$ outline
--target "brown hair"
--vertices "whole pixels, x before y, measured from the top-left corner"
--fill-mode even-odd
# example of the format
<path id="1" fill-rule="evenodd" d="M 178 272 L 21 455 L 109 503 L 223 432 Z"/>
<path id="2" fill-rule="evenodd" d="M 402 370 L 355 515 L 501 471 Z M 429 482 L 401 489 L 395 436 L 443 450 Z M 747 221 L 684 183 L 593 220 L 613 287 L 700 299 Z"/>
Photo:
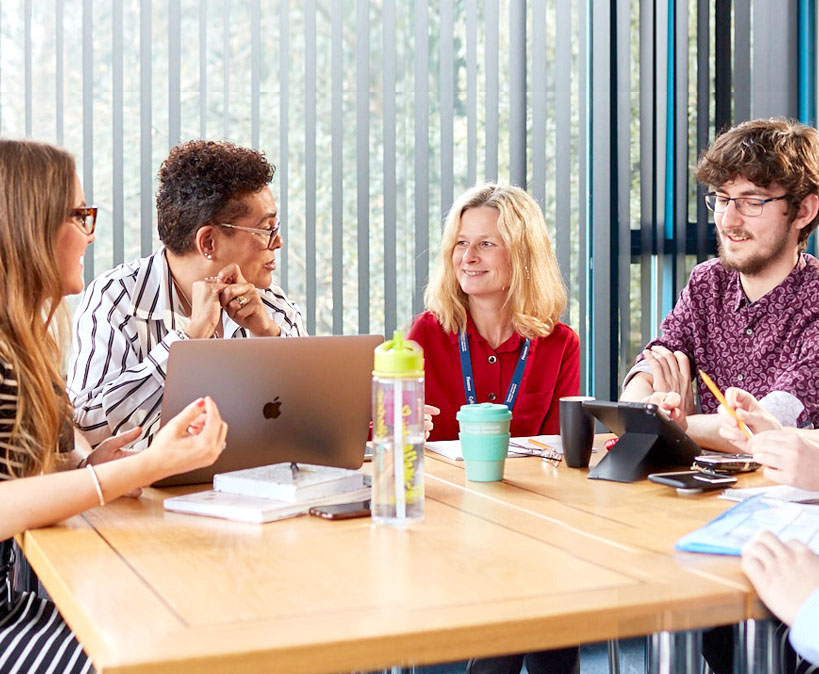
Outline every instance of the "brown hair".
<path id="1" fill-rule="evenodd" d="M 0 358 L 10 369 L 9 376 L 16 379 L 18 392 L 17 406 L 10 439 L 1 449 L 13 477 L 33 475 L 53 466 L 60 438 L 71 419 L 71 407 L 66 395 L 65 382 L 60 370 L 62 359 L 60 344 L 66 332 L 67 314 L 62 301 L 63 287 L 59 266 L 55 264 L 55 238 L 58 229 L 67 219 L 75 197 L 76 170 L 73 157 L 63 150 L 46 144 L 29 141 L 0 140 L 0 296 Z"/>
<path id="2" fill-rule="evenodd" d="M 471 188 L 457 199 L 448 213 L 443 232 L 439 259 L 425 291 L 425 302 L 428 309 L 434 314 L 445 330 L 455 332 L 465 330 L 468 301 L 458 282 L 452 262 L 452 254 L 458 239 L 462 216 L 468 209 L 487 206 L 498 210 L 498 227 L 500 235 L 509 250 L 511 266 L 511 278 L 506 303 L 515 332 L 525 337 L 544 337 L 551 333 L 567 303 L 567 293 L 557 262 L 550 245 L 545 219 L 539 206 L 529 194 L 519 187 L 489 183 Z"/>
<path id="3" fill-rule="evenodd" d="M 819 193 L 819 133 L 816 129 L 788 119 L 773 118 L 746 121 L 722 133 L 703 154 L 694 173 L 696 179 L 713 190 L 740 177 L 765 189 L 775 182 L 786 191 L 791 210 L 794 218 L 798 206 L 807 195 Z M 807 239 L 819 223 L 818 216 L 799 232 L 799 251 L 804 251 Z"/>
<path id="4" fill-rule="evenodd" d="M 246 195 L 259 191 L 272 181 L 275 169 L 260 152 L 225 142 L 193 140 L 172 148 L 168 157 L 161 166 L 158 174 L 159 184 L 157 195 L 158 231 L 160 239 L 171 252 L 181 255 L 194 249 L 194 233 L 201 227 L 217 221 L 227 222 L 243 215 L 245 207 L 240 200 Z"/>

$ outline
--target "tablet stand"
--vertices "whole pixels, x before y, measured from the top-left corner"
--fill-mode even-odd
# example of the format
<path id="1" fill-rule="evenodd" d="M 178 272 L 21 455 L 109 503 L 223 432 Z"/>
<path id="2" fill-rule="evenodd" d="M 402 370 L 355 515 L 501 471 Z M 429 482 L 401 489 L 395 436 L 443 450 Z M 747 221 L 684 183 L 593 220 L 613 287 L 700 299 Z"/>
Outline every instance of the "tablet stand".
<path id="1" fill-rule="evenodd" d="M 646 478 L 652 467 L 649 456 L 653 448 L 662 441 L 658 434 L 629 432 L 624 434 L 612 448 L 588 474 L 588 479 L 601 479 L 624 482 L 633 482 Z"/>

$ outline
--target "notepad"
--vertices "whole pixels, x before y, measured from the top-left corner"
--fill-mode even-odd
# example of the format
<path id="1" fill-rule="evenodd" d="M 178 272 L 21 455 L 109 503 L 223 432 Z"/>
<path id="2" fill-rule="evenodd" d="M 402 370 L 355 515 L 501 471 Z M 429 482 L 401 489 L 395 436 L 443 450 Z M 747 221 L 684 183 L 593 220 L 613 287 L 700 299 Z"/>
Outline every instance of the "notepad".
<path id="1" fill-rule="evenodd" d="M 205 516 L 254 523 L 264 523 L 299 516 L 307 513 L 310 507 L 367 500 L 371 495 L 371 490 L 368 486 L 353 491 L 296 502 L 281 501 L 240 494 L 234 494 L 212 490 L 204 491 L 165 499 L 163 505 L 166 510 L 179 513 Z"/>
<path id="2" fill-rule="evenodd" d="M 717 496 L 723 499 L 735 501 L 743 501 L 758 495 L 775 500 L 799 503 L 819 504 L 819 491 L 814 491 L 806 490 L 786 485 L 777 485 L 761 487 L 727 489 Z"/>
<path id="3" fill-rule="evenodd" d="M 795 539 L 802 541 L 815 552 L 819 553 L 819 506 L 773 500 L 757 495 L 738 504 L 704 526 L 678 540 L 674 548 L 685 551 L 739 556 L 744 545 L 760 531 L 769 530 L 783 540 Z"/>
<path id="4" fill-rule="evenodd" d="M 364 477 L 363 473 L 349 469 L 309 464 L 298 464 L 298 471 L 294 473 L 290 463 L 285 462 L 223 473 L 214 475 L 213 486 L 215 491 L 272 499 L 279 501 L 298 502 L 356 490 L 364 486 Z"/>
<path id="5" fill-rule="evenodd" d="M 557 435 L 539 435 L 511 438 L 507 458 L 519 458 L 527 456 L 540 456 L 543 449 L 528 442 L 529 437 L 549 446 L 559 453 L 563 453 L 561 437 Z M 449 441 L 441 441 L 427 442 L 425 446 L 431 451 L 456 461 L 462 461 L 463 457 L 459 439 Z"/>

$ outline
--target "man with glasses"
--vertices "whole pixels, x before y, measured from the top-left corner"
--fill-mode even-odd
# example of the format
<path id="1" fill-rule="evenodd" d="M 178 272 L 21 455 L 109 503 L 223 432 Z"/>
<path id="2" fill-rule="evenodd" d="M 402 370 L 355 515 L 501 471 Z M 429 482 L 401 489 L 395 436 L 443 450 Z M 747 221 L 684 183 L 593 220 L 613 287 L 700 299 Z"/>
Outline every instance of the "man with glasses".
<path id="1" fill-rule="evenodd" d="M 721 390 L 734 385 L 752 393 L 784 426 L 819 426 L 819 260 L 805 253 L 807 239 L 819 223 L 819 134 L 817 130 L 788 120 L 770 119 L 745 122 L 720 135 L 702 157 L 695 172 L 696 179 L 709 187 L 704 203 L 713 212 L 720 256 L 695 267 L 672 312 L 663 320 L 660 336 L 649 343 L 625 379 L 623 400 L 654 402 L 664 408 L 700 446 L 726 451 L 738 451 L 734 445 L 719 435 L 718 402 L 698 375 L 700 369 L 710 376 Z"/>
<path id="2" fill-rule="evenodd" d="M 276 203 L 269 186 L 275 170 L 261 153 L 225 142 L 192 141 L 173 148 L 160 169 L 157 202 L 159 238 L 164 245 L 151 256 L 113 268 L 90 283 L 83 294 L 73 322 L 75 337 L 67 376 L 69 392 L 75 411 L 75 422 L 93 446 L 113 434 L 131 430 L 138 449 L 148 445 L 158 427 L 169 346 L 179 339 L 266 336 L 305 336 L 302 315 L 271 276 L 276 268 L 275 251 L 283 246 Z"/>

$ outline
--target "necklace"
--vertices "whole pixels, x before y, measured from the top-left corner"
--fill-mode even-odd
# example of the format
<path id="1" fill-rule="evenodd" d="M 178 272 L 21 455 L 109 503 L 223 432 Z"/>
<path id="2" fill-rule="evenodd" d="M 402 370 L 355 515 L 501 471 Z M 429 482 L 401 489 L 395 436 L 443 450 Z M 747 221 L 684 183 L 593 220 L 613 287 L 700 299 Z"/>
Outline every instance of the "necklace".
<path id="1" fill-rule="evenodd" d="M 176 290 L 178 294 L 180 299 L 184 301 L 182 308 L 186 315 L 190 316 L 192 312 L 192 304 L 182 289 L 173 275 L 171 275 L 173 285 Z"/>

